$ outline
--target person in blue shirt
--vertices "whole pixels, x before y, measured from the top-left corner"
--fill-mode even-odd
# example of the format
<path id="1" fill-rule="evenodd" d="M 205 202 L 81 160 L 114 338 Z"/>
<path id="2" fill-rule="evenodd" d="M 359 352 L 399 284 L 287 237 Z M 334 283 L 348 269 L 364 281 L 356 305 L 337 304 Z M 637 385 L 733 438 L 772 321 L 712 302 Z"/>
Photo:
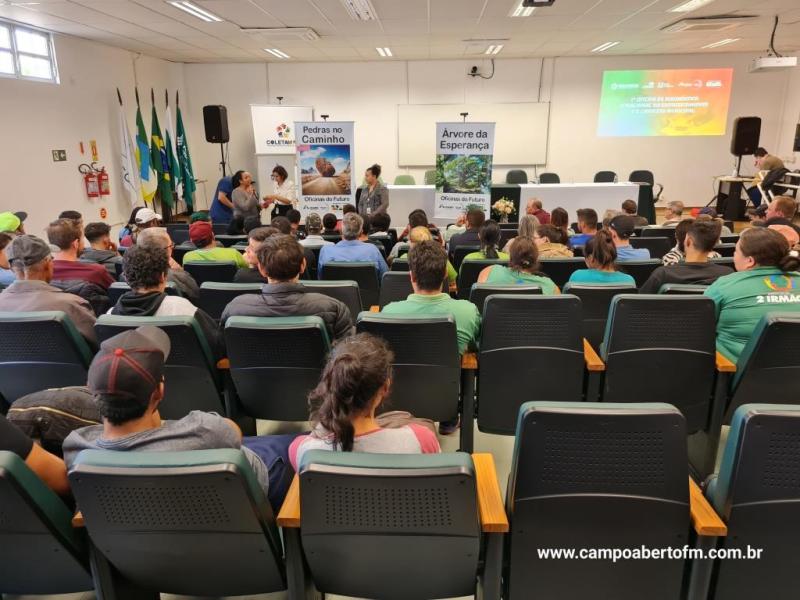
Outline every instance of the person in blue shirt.
<path id="1" fill-rule="evenodd" d="M 648 249 L 644 248 L 635 248 L 630 245 L 630 238 L 634 232 L 635 222 L 634 218 L 628 215 L 618 215 L 611 219 L 608 228 L 610 234 L 616 248 L 618 260 L 645 260 L 650 259 L 650 253 Z"/>
<path id="2" fill-rule="evenodd" d="M 586 243 L 584 251 L 587 269 L 574 270 L 569 279 L 569 283 L 594 284 L 604 284 L 611 285 L 626 284 L 635 285 L 635 281 L 632 276 L 617 271 L 615 265 L 617 257 L 617 251 L 609 233 L 605 230 L 601 230 Z"/>
<path id="3" fill-rule="evenodd" d="M 216 188 L 210 210 L 211 219 L 213 223 L 230 223 L 233 217 L 233 204 L 232 199 L 233 186 L 231 177 L 224 177 L 219 180 Z"/>
<path id="4" fill-rule="evenodd" d="M 597 212 L 593 209 L 589 208 L 577 209 L 578 228 L 580 233 L 569 238 L 569 247 L 584 246 L 597 233 L 598 217 Z"/>
<path id="5" fill-rule="evenodd" d="M 318 262 L 318 272 L 321 279 L 325 263 L 334 262 L 357 262 L 361 261 L 374 263 L 378 272 L 379 281 L 383 274 L 388 271 L 388 266 L 376 245 L 358 240 L 362 230 L 364 221 L 361 216 L 356 213 L 349 213 L 343 216 L 342 225 L 342 240 L 334 245 L 324 246 L 320 251 Z"/>

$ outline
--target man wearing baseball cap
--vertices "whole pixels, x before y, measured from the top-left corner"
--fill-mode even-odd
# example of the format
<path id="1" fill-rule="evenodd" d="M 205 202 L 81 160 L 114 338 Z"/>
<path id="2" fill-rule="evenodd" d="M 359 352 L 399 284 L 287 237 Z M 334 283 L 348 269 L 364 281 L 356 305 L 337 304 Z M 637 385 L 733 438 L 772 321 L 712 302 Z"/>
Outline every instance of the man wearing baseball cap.
<path id="1" fill-rule="evenodd" d="M 80 451 L 88 449 L 123 451 L 184 451 L 231 448 L 242 450 L 274 507 L 279 507 L 288 486 L 284 485 L 289 445 L 296 435 L 243 438 L 241 431 L 235 423 L 214 413 L 195 411 L 178 420 L 161 420 L 159 407 L 164 398 L 165 382 L 165 363 L 170 353 L 170 339 L 161 329 L 151 326 L 143 326 L 117 335 L 104 341 L 89 368 L 87 386 L 96 399 L 103 424 L 84 427 L 73 431 L 65 440 L 63 446 L 64 459 L 68 469 L 72 467 Z"/>
<path id="2" fill-rule="evenodd" d="M 608 228 L 617 251 L 617 260 L 646 260 L 650 258 L 650 253 L 648 249 L 644 248 L 635 248 L 630 245 L 630 238 L 634 232 L 634 221 L 633 217 L 626 215 L 617 215 L 610 220 Z"/>
<path id="3" fill-rule="evenodd" d="M 53 261 L 49 245 L 40 238 L 29 235 L 18 235 L 11 243 L 7 249 L 8 258 L 17 280 L 0 294 L 0 311 L 15 312 L 48 311 L 61 311 L 65 313 L 76 328 L 92 347 L 96 347 L 96 338 L 94 330 L 95 316 L 88 302 L 76 295 L 65 292 L 49 284 L 53 277 L 54 270 Z"/>
<path id="4" fill-rule="evenodd" d="M 324 239 L 321 234 L 323 229 L 323 225 L 321 217 L 316 213 L 311 213 L 306 216 L 306 237 L 299 242 L 302 246 L 319 247 L 329 245 L 333 245 L 333 243 Z"/>
<path id="5" fill-rule="evenodd" d="M 189 230 L 190 241 L 196 245 L 198 249 L 188 252 L 184 255 L 183 262 L 184 266 L 187 262 L 234 262 L 238 268 L 247 268 L 248 264 L 240 252 L 233 248 L 216 247 L 212 224 L 205 221 L 198 221 L 191 224 Z"/>
<path id="6" fill-rule="evenodd" d="M 135 218 L 135 233 L 130 235 L 124 237 L 120 242 L 120 246 L 127 247 L 133 245 L 136 235 L 138 232 L 151 227 L 157 227 L 162 220 L 162 216 L 151 209 L 146 207 L 137 212 Z"/>
<path id="7" fill-rule="evenodd" d="M 25 233 L 23 223 L 26 219 L 28 215 L 24 212 L 21 211 L 17 212 L 0 212 L 0 232 L 15 235 L 21 235 Z"/>

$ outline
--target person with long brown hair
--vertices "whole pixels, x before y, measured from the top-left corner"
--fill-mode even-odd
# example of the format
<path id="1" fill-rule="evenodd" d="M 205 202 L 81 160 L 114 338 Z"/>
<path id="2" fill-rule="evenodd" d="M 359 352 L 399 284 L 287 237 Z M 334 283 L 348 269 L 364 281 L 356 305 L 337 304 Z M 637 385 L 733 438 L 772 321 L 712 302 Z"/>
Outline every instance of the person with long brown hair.
<path id="1" fill-rule="evenodd" d="M 584 250 L 585 261 L 587 268 L 574 271 L 570 276 L 569 283 L 604 284 L 612 285 L 619 284 L 635 284 L 635 280 L 630 275 L 616 271 L 617 250 L 611 236 L 605 229 L 601 229 L 586 242 Z"/>
<path id="2" fill-rule="evenodd" d="M 738 272 L 718 278 L 704 293 L 716 303 L 717 319 L 717 349 L 730 360 L 736 362 L 762 316 L 771 311 L 790 312 L 800 312 L 800 252 L 797 247 L 791 248 L 783 235 L 769 228 L 755 227 L 743 231 L 737 243 L 734 255 L 734 266 Z"/>
<path id="3" fill-rule="evenodd" d="M 538 272 L 538 251 L 536 243 L 532 239 L 525 237 L 518 237 L 513 240 L 510 250 L 510 259 L 509 266 L 499 265 L 492 265 L 485 268 L 479 273 L 478 283 L 519 285 L 539 285 L 544 295 L 559 294 L 559 289 L 550 278 Z"/>

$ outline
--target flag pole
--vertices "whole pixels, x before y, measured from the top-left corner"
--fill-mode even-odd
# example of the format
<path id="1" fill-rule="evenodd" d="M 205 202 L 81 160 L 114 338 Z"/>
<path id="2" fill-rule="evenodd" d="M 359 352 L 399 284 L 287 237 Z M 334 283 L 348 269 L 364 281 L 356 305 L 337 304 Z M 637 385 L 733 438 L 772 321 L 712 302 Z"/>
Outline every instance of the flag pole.
<path id="1" fill-rule="evenodd" d="M 141 106 L 140 105 L 139 94 L 138 90 L 138 86 L 135 86 L 135 96 L 137 107 Z"/>
<path id="2" fill-rule="evenodd" d="M 122 108 L 123 104 L 120 91 L 118 87 L 116 89 L 119 104 Z"/>

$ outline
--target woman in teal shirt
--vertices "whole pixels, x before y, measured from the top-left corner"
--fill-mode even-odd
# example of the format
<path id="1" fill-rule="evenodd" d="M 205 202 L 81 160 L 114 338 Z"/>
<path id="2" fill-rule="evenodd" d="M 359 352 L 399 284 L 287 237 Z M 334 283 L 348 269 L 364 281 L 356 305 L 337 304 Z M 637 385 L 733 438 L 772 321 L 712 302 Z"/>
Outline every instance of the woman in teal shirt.
<path id="1" fill-rule="evenodd" d="M 786 238 L 776 231 L 763 227 L 753 227 L 742 232 L 734 253 L 734 262 L 737 272 L 718 278 L 704 293 L 715 301 L 717 317 L 717 349 L 735 364 L 761 317 L 768 312 L 800 312 L 800 275 L 797 271 L 800 266 L 800 252 L 796 249 L 790 249 Z"/>
<path id="2" fill-rule="evenodd" d="M 588 240 L 584 248 L 585 261 L 588 268 L 574 271 L 570 277 L 569 282 L 574 283 L 605 284 L 611 285 L 626 284 L 636 285 L 633 277 L 627 274 L 616 271 L 615 264 L 617 257 L 616 248 L 608 232 L 604 229 L 598 231 L 596 235 Z"/>
<path id="3" fill-rule="evenodd" d="M 501 233 L 498 223 L 492 220 L 487 220 L 481 226 L 479 230 L 479 237 L 481 250 L 477 252 L 473 252 L 465 256 L 464 260 L 477 260 L 492 259 L 509 260 L 509 255 L 503 252 L 498 251 L 499 245 L 501 241 Z"/>
<path id="4" fill-rule="evenodd" d="M 534 241 L 528 238 L 518 237 L 513 240 L 510 250 L 510 262 L 508 267 L 501 265 L 492 265 L 482 270 L 478 278 L 478 283 L 483 283 L 507 285 L 527 285 L 532 284 L 541 286 L 543 295 L 559 294 L 559 289 L 551 279 L 544 275 L 538 274 L 538 250 Z"/>

